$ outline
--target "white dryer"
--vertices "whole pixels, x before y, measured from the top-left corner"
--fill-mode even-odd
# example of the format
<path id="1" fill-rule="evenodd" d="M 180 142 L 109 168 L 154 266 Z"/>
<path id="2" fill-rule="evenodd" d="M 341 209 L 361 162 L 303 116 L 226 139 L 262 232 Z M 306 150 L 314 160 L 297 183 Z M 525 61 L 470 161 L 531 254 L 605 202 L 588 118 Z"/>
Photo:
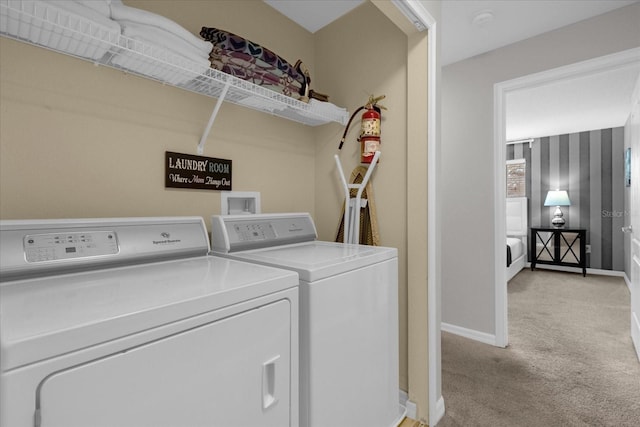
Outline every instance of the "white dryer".
<path id="1" fill-rule="evenodd" d="M 298 275 L 289 271 L 209 256 L 209 240 L 202 218 L 165 218 L 26 221 L 0 221 L 0 426 L 5 427 L 81 427 L 239 426 L 298 426 Z"/>
<path id="2" fill-rule="evenodd" d="M 301 427 L 388 427 L 398 425 L 404 414 L 399 404 L 398 327 L 398 280 L 397 249 L 317 241 L 316 229 L 310 215 L 294 213 L 220 216 L 212 216 L 212 247 L 214 255 L 296 271 L 300 278 L 300 399 Z"/>

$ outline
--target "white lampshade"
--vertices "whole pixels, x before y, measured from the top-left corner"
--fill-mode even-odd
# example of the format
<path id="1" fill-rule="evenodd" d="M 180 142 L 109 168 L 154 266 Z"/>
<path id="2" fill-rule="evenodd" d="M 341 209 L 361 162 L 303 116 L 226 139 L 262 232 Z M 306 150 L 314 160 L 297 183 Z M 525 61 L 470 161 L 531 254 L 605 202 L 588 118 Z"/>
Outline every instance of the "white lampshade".
<path id="1" fill-rule="evenodd" d="M 562 190 L 550 190 L 547 194 L 546 198 L 544 202 L 544 206 L 570 206 L 570 202 L 567 191 Z"/>

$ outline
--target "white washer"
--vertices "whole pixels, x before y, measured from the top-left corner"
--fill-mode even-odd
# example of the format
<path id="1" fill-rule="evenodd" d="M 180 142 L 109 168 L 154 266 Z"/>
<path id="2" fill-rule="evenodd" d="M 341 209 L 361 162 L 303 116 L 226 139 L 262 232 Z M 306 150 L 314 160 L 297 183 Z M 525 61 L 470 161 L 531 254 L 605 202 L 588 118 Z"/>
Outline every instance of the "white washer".
<path id="1" fill-rule="evenodd" d="M 404 414 L 399 404 L 398 327 L 398 280 L 397 249 L 316 241 L 317 234 L 310 214 L 274 214 L 219 216 L 212 216 L 212 244 L 215 255 L 296 271 L 300 277 L 300 399 L 301 427 L 388 427 L 398 425 Z"/>
<path id="2" fill-rule="evenodd" d="M 0 221 L 0 427 L 149 426 L 298 426 L 298 276 L 289 271 L 209 256 L 209 241 L 202 217 L 90 220 Z"/>

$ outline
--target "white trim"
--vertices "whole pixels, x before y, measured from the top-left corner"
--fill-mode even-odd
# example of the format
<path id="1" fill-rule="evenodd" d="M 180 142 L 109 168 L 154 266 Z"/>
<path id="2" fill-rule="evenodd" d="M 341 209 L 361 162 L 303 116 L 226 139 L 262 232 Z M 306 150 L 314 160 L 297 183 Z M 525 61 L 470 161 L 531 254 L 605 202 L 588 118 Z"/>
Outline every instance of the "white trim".
<path id="1" fill-rule="evenodd" d="M 629 278 L 626 273 L 625 271 L 624 274 L 624 279 L 627 286 L 630 292 L 631 292 L 631 282 Z"/>
<path id="2" fill-rule="evenodd" d="M 587 268 L 586 270 L 587 274 L 616 277 L 625 277 L 625 272 L 621 271 L 608 270 L 598 269 Z M 536 268 L 539 266 L 537 264 Z"/>
<path id="3" fill-rule="evenodd" d="M 444 399 L 437 385 L 441 382 L 441 369 L 440 356 L 441 352 L 440 333 L 440 278 L 439 257 L 440 249 L 438 233 L 440 220 L 437 214 L 438 196 L 437 172 L 438 168 L 438 146 L 439 124 L 437 120 L 437 102 L 439 89 L 437 83 L 437 70 L 439 65 L 437 61 L 437 47 L 438 27 L 434 18 L 425 10 L 426 25 L 429 31 L 428 40 L 428 162 L 428 215 L 427 219 L 428 241 L 428 335 L 429 409 L 429 425 L 435 426 L 444 415 L 445 411 Z"/>
<path id="4" fill-rule="evenodd" d="M 494 300 L 495 308 L 494 318 L 495 326 L 495 345 L 499 347 L 506 347 L 508 343 L 508 317 L 507 274 L 504 261 L 504 246 L 506 239 L 506 175 L 503 168 L 506 163 L 506 113 L 505 109 L 506 95 L 499 84 L 494 87 L 494 133 L 495 137 L 494 152 L 494 198 L 495 202 L 494 213 L 494 223 L 496 240 L 494 242 L 494 260 L 495 282 Z"/>
<path id="5" fill-rule="evenodd" d="M 437 85 L 437 43 L 438 31 L 437 22 L 422 4 L 415 0 L 393 0 L 394 5 L 421 31 L 421 23 L 429 31 L 428 40 L 428 68 L 427 72 L 428 108 L 427 124 L 428 128 L 428 157 L 427 161 L 428 175 L 428 213 L 427 218 L 428 248 L 428 275 L 427 280 L 428 308 L 428 375 L 429 425 L 435 426 L 444 414 L 444 401 L 442 395 L 438 391 L 438 384 L 441 378 L 440 353 L 440 331 L 438 322 L 440 306 L 438 295 L 439 278 L 438 257 L 439 252 L 437 235 L 438 225 L 437 208 L 437 137 L 439 130 L 439 125 L 437 121 L 437 93 L 439 89 Z"/>
<path id="6" fill-rule="evenodd" d="M 407 415 L 407 411 L 406 406 L 408 402 L 408 394 L 401 389 L 399 389 L 399 401 L 398 416 L 395 423 L 394 422 L 393 427 L 398 427 L 402 423 L 404 419 Z M 415 408 L 415 403 L 413 407 Z"/>
<path id="7" fill-rule="evenodd" d="M 408 395 L 404 390 L 400 390 L 400 405 L 405 408 L 405 413 L 406 417 L 413 419 L 417 419 L 417 407 L 415 403 L 409 400 Z"/>
<path id="8" fill-rule="evenodd" d="M 640 320 L 637 316 L 635 312 L 631 312 L 631 335 L 632 341 L 634 345 L 635 351 L 639 361 L 640 361 Z"/>
<path id="9" fill-rule="evenodd" d="M 506 145 L 511 145 L 524 143 L 528 143 L 531 148 L 531 143 L 535 141 L 534 140 L 533 138 L 529 138 L 527 139 L 515 140 L 506 142 Z"/>
<path id="10" fill-rule="evenodd" d="M 438 420 L 437 422 L 442 419 L 445 413 L 445 405 L 443 396 L 440 396 L 435 405 L 435 410 L 434 408 L 432 412 L 430 409 L 430 418 L 433 411 L 433 417 Z M 430 423 L 431 426 L 435 426 L 437 424 L 434 424 Z"/>
<path id="11" fill-rule="evenodd" d="M 555 265 L 547 264 L 536 264 L 536 269 L 543 270 L 548 270 L 565 272 L 578 273 L 582 274 L 582 267 L 575 267 Z M 588 274 L 604 276 L 619 277 L 624 277 L 625 273 L 622 271 L 607 270 L 587 268 L 586 271 Z M 530 263 L 527 263 L 528 267 L 530 267 Z"/>
<path id="12" fill-rule="evenodd" d="M 403 14 L 416 28 L 420 32 L 431 28 L 430 22 L 435 23 L 435 21 L 423 5 L 418 0 L 392 0 L 392 2 Z"/>
<path id="13" fill-rule="evenodd" d="M 466 328 L 442 322 L 441 327 L 442 331 L 448 332 L 453 334 L 477 341 L 487 344 L 491 345 L 496 346 L 496 336 L 487 333 Z"/>
<path id="14" fill-rule="evenodd" d="M 599 73 L 618 70 L 631 66 L 636 66 L 640 60 L 640 47 L 638 47 L 568 65 L 539 72 L 496 84 L 497 85 L 503 85 L 507 91 L 512 91 L 520 89 L 539 87 L 565 79 L 573 79 Z"/>
<path id="15" fill-rule="evenodd" d="M 439 123 L 437 121 L 437 102 L 439 89 L 437 83 L 438 66 L 437 55 L 437 47 L 438 27 L 436 21 L 421 2 L 417 0 L 392 0 L 393 3 L 419 31 L 428 29 L 428 68 L 427 72 L 428 110 L 427 124 L 428 128 L 427 140 L 428 206 L 427 220 L 428 246 L 428 275 L 427 279 L 428 311 L 428 394 L 428 411 L 429 425 L 435 426 L 444 414 L 444 400 L 437 387 L 441 380 L 440 351 L 440 337 L 439 312 L 440 308 L 439 291 L 440 282 L 439 267 L 439 249 L 437 233 L 439 229 L 439 219 L 437 215 L 437 164 Z"/>
<path id="16" fill-rule="evenodd" d="M 495 306 L 496 345 L 502 347 L 508 346 L 508 333 L 506 273 L 503 266 L 503 243 L 506 237 L 505 195 L 506 181 L 504 170 L 506 155 L 506 99 L 507 93 L 522 89 L 542 86 L 557 81 L 625 68 L 640 61 L 640 48 L 633 48 L 628 50 L 560 67 L 495 84 L 494 89 L 494 199 L 495 234 L 494 232 Z"/>

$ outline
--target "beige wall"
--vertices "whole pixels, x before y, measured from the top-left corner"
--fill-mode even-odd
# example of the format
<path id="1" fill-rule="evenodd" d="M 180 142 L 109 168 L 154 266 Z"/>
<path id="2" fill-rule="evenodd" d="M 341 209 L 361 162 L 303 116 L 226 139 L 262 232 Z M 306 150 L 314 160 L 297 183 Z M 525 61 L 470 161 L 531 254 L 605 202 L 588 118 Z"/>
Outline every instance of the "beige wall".
<path id="1" fill-rule="evenodd" d="M 381 245 L 398 248 L 399 256 L 400 343 L 401 387 L 407 391 L 407 345 L 406 292 L 407 288 L 406 267 L 406 141 L 407 37 L 372 4 L 366 3 L 344 17 L 316 33 L 317 68 L 319 91 L 326 90 L 338 104 L 345 106 L 350 111 L 354 111 L 366 102 L 370 94 L 388 96 L 380 103 L 389 109 L 382 111 L 381 161 L 371 178 L 374 188 L 374 197 L 379 224 Z M 337 132 L 327 128 L 318 128 L 316 150 L 316 218 L 320 239 L 333 240 L 339 223 L 344 197 L 333 155 L 339 154 L 346 178 L 359 163 L 360 146 L 356 140 L 360 125 L 359 117 L 353 122 L 342 150 L 337 150 L 343 129 Z"/>
<path id="2" fill-rule="evenodd" d="M 408 234 L 407 243 L 408 265 L 408 287 L 407 292 L 409 375 L 409 398 L 415 402 L 429 401 L 429 366 L 422 361 L 428 360 L 429 347 L 426 338 L 428 334 L 429 314 L 425 306 L 428 301 L 427 279 L 429 271 L 427 263 L 428 247 L 428 232 L 426 219 L 428 214 L 428 197 L 426 185 L 428 181 L 428 171 L 425 163 L 428 157 L 427 134 L 427 112 L 423 105 L 428 94 L 426 77 L 428 63 L 426 54 L 428 50 L 428 41 L 426 34 L 420 33 L 409 37 L 409 78 L 411 89 L 408 95 L 409 110 L 407 120 L 408 133 L 407 146 L 407 220 Z M 440 353 L 439 338 L 440 334 L 438 325 L 435 336 L 438 373 L 440 369 L 439 357 Z M 418 419 L 428 419 L 427 408 L 421 407 L 418 412 Z M 436 399 L 442 395 L 439 385 L 436 388 Z M 435 379 L 439 384 L 439 377 Z"/>
<path id="3" fill-rule="evenodd" d="M 115 70 L 2 38 L 0 42 L 0 92 L 2 113 L 0 117 L 0 218 L 11 218 L 188 215 L 208 216 L 219 211 L 219 191 L 164 189 L 164 154 L 166 150 L 196 154 L 196 147 L 216 100 L 166 86 Z M 206 144 L 204 155 L 233 160 L 233 186 L 235 190 L 261 191 L 264 211 L 314 211 L 315 151 L 312 128 L 224 103 Z M 202 25 L 220 26 L 252 37 L 295 61 L 299 57 L 311 64 L 314 56 L 312 39 L 308 33 L 260 1 L 249 10 L 244 2 L 127 2 L 177 19 L 193 32 Z M 340 129 L 340 125 L 331 123 L 328 128 Z M 285 38 L 278 34 L 286 30 L 290 36 Z"/>
<path id="4" fill-rule="evenodd" d="M 429 415 L 427 320 L 427 132 L 427 32 L 420 33 L 388 1 L 374 1 L 375 5 L 367 3 L 316 34 L 316 62 L 319 90 L 327 90 L 336 102 L 353 111 L 364 103 L 370 94 L 388 96 L 382 103 L 389 110 L 383 111 L 381 161 L 372 178 L 378 215 L 382 245 L 397 247 L 399 251 L 400 357 L 400 387 L 408 391 L 409 399 L 417 405 L 417 419 L 426 420 Z M 356 140 L 359 123 L 355 120 L 342 150 L 337 149 L 342 133 L 326 127 L 318 128 L 316 136 L 316 211 L 321 238 L 332 239 L 335 234 L 343 201 L 333 154 L 339 154 L 346 175 L 359 163 L 359 147 Z M 436 394 L 440 395 L 439 378 L 438 383 Z"/>
<path id="5" fill-rule="evenodd" d="M 219 212 L 220 192 L 200 190 L 164 189 L 164 151 L 175 151 L 196 154 L 196 147 L 216 100 L 28 45 L 0 37 L 0 215 L 1 219 L 177 215 L 209 216 Z M 407 36 L 369 2 L 313 36 L 260 1 L 129 1 L 125 3 L 170 17 L 197 35 L 201 26 L 221 27 L 268 47 L 293 62 L 300 57 L 311 69 L 312 87 L 331 96 L 331 101 L 352 111 L 365 102 L 370 94 L 385 94 L 383 118 L 382 162 L 373 179 L 382 244 L 400 249 L 400 388 L 409 389 L 408 364 L 407 263 L 407 149 Z M 261 191 L 264 212 L 309 211 L 314 215 L 321 239 L 332 240 L 338 223 L 342 196 L 333 157 L 344 127 L 334 123 L 314 128 L 224 103 L 207 141 L 204 156 L 233 159 L 233 190 Z M 420 377 L 413 388 L 422 390 L 410 396 L 425 415 L 428 408 L 426 382 L 427 359 L 422 349 L 413 353 L 413 363 Z M 357 120 L 340 155 L 347 175 L 358 162 Z M 414 325 L 417 348 L 426 345 L 426 323 Z M 420 272 L 411 285 L 426 292 L 426 279 Z M 413 158 L 414 168 L 426 167 L 426 159 Z M 421 197 L 426 203 L 426 182 L 414 184 L 424 193 Z M 416 252 L 416 256 L 426 261 L 426 253 Z M 426 300 L 420 309 L 426 318 Z M 426 99 L 422 107 L 426 118 Z"/>

